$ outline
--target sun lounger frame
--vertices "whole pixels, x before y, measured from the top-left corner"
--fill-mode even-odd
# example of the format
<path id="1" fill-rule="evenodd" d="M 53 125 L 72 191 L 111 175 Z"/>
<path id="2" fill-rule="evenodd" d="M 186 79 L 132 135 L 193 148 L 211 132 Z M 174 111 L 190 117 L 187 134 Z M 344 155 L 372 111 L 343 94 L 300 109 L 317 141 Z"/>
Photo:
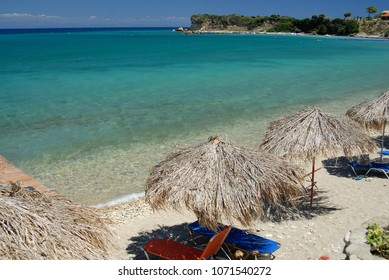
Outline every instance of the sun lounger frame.
<path id="1" fill-rule="evenodd" d="M 236 233 L 241 232 L 246 234 L 245 237 L 255 236 L 258 241 L 261 240 L 261 242 L 266 242 L 267 247 L 266 252 L 264 251 L 260 252 L 258 249 L 254 250 L 250 250 L 241 246 L 237 242 L 233 242 L 231 236 L 227 236 L 227 237 L 222 247 L 222 250 L 226 255 L 229 259 L 256 259 L 254 260 L 262 259 L 273 260 L 275 257 L 274 252 L 280 248 L 281 244 L 275 241 L 256 235 L 247 233 L 246 231 L 236 228 L 232 227 L 230 234 L 234 235 L 234 231 Z M 197 221 L 196 221 L 188 225 L 189 233 L 194 243 L 199 244 L 198 241 L 201 237 L 207 238 L 212 237 L 213 231 L 209 230 L 204 227 L 200 226 Z M 237 256 L 237 252 L 241 254 L 241 256 Z M 199 230 L 194 230 L 197 228 L 202 228 Z M 256 248 L 260 248 L 259 244 Z M 224 226 L 220 225 L 222 227 Z"/>
<path id="2" fill-rule="evenodd" d="M 372 171 L 382 172 L 386 177 L 388 180 L 389 178 L 389 174 L 388 176 L 389 170 L 388 168 L 381 168 L 377 166 L 371 165 L 373 164 L 367 165 L 357 165 L 359 164 L 355 162 L 352 162 L 348 163 L 348 165 L 352 170 L 355 175 L 355 176 L 359 176 L 356 170 L 356 169 L 363 170 L 367 170 L 365 174 L 363 175 L 368 178 L 368 174 Z"/>

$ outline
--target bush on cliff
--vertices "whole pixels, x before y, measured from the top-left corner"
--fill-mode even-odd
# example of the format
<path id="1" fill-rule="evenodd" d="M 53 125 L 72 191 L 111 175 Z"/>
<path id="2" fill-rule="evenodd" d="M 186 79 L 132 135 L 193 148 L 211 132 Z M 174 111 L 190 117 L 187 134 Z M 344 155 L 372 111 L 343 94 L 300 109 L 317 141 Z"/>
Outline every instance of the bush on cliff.
<path id="1" fill-rule="evenodd" d="M 300 19 L 296 19 L 292 17 L 276 15 L 276 14 L 269 16 L 245 16 L 236 14 L 221 16 L 205 14 L 196 14 L 191 17 L 192 26 L 201 26 L 214 29 L 225 29 L 231 26 L 236 26 L 245 28 L 248 30 L 253 30 L 257 28 L 262 28 L 270 32 L 295 32 L 314 33 L 322 35 L 328 34 L 345 36 L 359 32 L 359 26 L 357 20 L 347 19 L 342 19 L 338 18 L 334 19 L 330 19 L 323 14 L 315 15 L 310 18 Z"/>

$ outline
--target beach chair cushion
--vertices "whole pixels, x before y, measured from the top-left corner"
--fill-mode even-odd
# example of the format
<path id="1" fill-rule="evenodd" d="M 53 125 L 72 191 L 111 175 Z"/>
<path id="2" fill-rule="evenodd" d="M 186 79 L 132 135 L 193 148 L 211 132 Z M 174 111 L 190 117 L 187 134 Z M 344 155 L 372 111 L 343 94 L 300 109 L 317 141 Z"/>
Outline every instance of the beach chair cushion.
<path id="1" fill-rule="evenodd" d="M 371 167 L 377 169 L 381 169 L 382 171 L 389 172 L 389 165 L 388 163 L 372 162 L 371 165 Z"/>
<path id="2" fill-rule="evenodd" d="M 200 258 L 204 250 L 202 250 L 192 247 L 186 245 L 167 238 L 161 239 L 153 239 L 146 243 L 144 247 L 147 252 L 165 259 L 176 260 L 195 260 Z"/>
<path id="3" fill-rule="evenodd" d="M 206 246 L 203 250 L 186 245 L 167 238 L 158 239 L 154 239 L 147 242 L 144 246 L 145 251 L 149 253 L 160 257 L 165 259 L 174 260 L 198 260 L 207 259 L 211 257 L 216 254 L 220 249 L 226 238 L 231 228 L 228 226 L 226 226 L 211 238 Z"/>
<path id="4" fill-rule="evenodd" d="M 352 162 L 348 162 L 347 164 L 352 170 L 355 175 L 356 176 L 358 177 L 357 171 L 362 172 L 364 172 L 364 176 L 372 167 L 371 163 L 364 165 L 366 164 L 362 164 L 356 161 L 350 161 Z"/>
<path id="5" fill-rule="evenodd" d="M 243 230 L 233 227 L 232 227 L 225 241 L 227 243 L 234 244 L 235 247 L 242 250 L 250 252 L 258 251 L 261 254 L 271 254 L 280 248 L 280 244 L 274 241 L 254 234 L 250 234 Z M 215 232 L 206 228 L 207 227 L 202 226 L 196 221 L 188 225 L 191 231 L 199 234 L 211 237 L 215 234 Z"/>
<path id="6" fill-rule="evenodd" d="M 378 154 L 386 155 L 389 155 L 389 150 L 383 150 L 382 152 L 380 151 L 379 150 Z"/>
<path id="7" fill-rule="evenodd" d="M 371 171 L 375 171 L 382 172 L 389 180 L 389 165 L 388 163 L 380 162 L 371 162 L 367 165 L 365 165 L 361 164 L 356 161 L 353 161 L 348 163 L 348 166 L 350 166 L 356 176 L 358 176 L 356 170 L 363 171 L 365 172 L 364 176 L 365 174 L 366 178 Z"/>
<path id="8" fill-rule="evenodd" d="M 371 164 L 372 163 L 366 164 L 362 164 L 356 161 L 352 161 L 347 164 L 348 165 L 351 167 L 361 169 L 365 169 L 367 170 L 372 167 Z"/>

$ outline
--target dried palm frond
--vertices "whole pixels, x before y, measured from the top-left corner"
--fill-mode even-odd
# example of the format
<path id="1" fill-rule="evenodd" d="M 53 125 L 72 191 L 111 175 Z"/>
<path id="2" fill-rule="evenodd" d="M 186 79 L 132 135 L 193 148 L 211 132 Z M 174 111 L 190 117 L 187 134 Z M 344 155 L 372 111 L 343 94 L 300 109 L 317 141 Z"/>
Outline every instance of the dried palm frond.
<path id="1" fill-rule="evenodd" d="M 111 246 L 111 235 L 106 225 L 107 221 L 102 218 L 97 209 L 81 206 L 52 193 L 48 194 L 29 188 L 21 188 L 15 192 L 17 184 L 13 184 L 13 191 L 8 187 L 0 187 L 0 259 L 106 259 L 108 255 L 108 250 Z"/>
<path id="2" fill-rule="evenodd" d="M 382 94 L 378 97 L 369 101 L 363 102 L 353 107 L 346 112 L 347 116 L 361 124 L 368 130 L 382 130 L 384 125 L 389 119 L 389 91 Z"/>
<path id="3" fill-rule="evenodd" d="M 272 207 L 277 210 L 284 206 L 294 206 L 295 200 L 303 195 L 300 183 L 304 175 L 301 169 L 292 165 L 263 154 L 257 151 L 233 145 L 224 141 L 217 136 L 212 136 L 207 142 L 186 148 L 172 154 L 152 168 L 146 186 L 146 200 L 155 210 L 172 208 L 179 211 L 185 209 L 193 210 L 201 224 L 215 230 L 218 222 L 227 221 L 232 224 L 236 220 L 245 226 L 251 225 L 257 219 L 266 217 L 266 207 Z"/>
<path id="4" fill-rule="evenodd" d="M 342 117 L 333 116 L 323 112 L 316 108 L 308 108 L 289 116 L 283 117 L 271 123 L 266 132 L 264 139 L 259 146 L 262 150 L 292 161 L 312 161 L 313 158 L 321 156 L 324 157 L 335 157 L 340 155 L 349 157 L 366 153 L 374 152 L 376 147 L 373 141 L 362 129 L 355 121 Z"/>

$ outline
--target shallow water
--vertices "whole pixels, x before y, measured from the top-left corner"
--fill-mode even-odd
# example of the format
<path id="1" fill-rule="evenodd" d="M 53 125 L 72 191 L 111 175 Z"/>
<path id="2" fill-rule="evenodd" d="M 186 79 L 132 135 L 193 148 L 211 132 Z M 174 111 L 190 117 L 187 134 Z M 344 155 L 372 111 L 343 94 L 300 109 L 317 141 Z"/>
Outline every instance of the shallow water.
<path id="1" fill-rule="evenodd" d="M 0 153 L 51 188 L 75 201 L 88 204 L 97 204 L 143 192 L 148 170 L 177 147 L 204 141 L 211 135 L 218 134 L 234 143 L 256 148 L 267 124 L 278 117 L 308 106 L 318 106 L 329 112 L 344 114 L 349 107 L 389 89 L 387 82 L 389 57 L 389 41 L 352 40 L 344 38 L 304 36 L 258 35 L 188 35 L 160 29 L 121 29 L 111 30 L 28 33 L 0 35 Z"/>

